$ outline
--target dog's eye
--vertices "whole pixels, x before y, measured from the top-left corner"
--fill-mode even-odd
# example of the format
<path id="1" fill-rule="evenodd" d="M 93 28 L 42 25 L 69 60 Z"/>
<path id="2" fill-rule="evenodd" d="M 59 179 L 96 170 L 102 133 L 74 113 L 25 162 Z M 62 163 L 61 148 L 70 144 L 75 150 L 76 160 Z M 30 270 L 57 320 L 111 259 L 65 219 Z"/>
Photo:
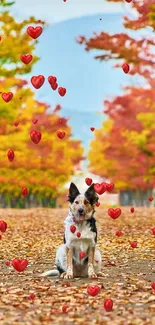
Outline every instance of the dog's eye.
<path id="1" fill-rule="evenodd" d="M 77 204 L 79 204 L 79 202 L 77 201 L 74 202 Z"/>
<path id="2" fill-rule="evenodd" d="M 86 206 L 89 202 L 85 200 L 84 203 Z"/>

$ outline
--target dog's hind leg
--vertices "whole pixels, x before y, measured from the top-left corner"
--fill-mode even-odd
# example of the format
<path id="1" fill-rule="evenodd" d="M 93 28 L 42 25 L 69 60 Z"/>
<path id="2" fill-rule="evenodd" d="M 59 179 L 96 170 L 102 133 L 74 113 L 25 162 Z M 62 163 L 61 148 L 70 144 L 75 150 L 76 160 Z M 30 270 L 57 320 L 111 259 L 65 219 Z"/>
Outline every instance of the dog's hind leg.
<path id="1" fill-rule="evenodd" d="M 55 262 L 58 270 L 60 274 L 60 276 L 65 273 L 67 272 L 67 263 L 66 250 L 66 246 L 67 245 L 63 244 L 57 249 L 56 255 L 56 259 Z"/>

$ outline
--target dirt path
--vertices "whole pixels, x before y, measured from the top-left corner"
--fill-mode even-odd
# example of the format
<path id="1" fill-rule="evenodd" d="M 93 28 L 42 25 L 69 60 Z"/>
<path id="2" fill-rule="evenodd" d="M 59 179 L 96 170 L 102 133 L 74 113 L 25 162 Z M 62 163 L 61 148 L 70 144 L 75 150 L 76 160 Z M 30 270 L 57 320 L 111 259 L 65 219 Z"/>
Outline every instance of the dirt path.
<path id="1" fill-rule="evenodd" d="M 7 233 L 4 233 L 0 242 L 0 274 L 1 278 L 0 285 L 0 324 L 8 325 L 23 324 L 27 325 L 50 324 L 68 325 L 77 324 L 85 325 L 89 324 L 126 325 L 155 325 L 155 294 L 152 289 L 150 284 L 155 281 L 155 238 L 150 229 L 155 226 L 155 208 L 150 209 L 137 208 L 133 214 L 129 210 L 129 208 L 122 208 L 122 215 L 116 220 L 112 220 L 107 214 L 107 210 L 103 210 L 98 207 L 96 215 L 97 223 L 99 232 L 98 237 L 98 245 L 102 252 L 104 277 L 97 280 L 85 280 L 75 279 L 72 281 L 44 278 L 39 278 L 37 274 L 54 267 L 55 251 L 57 246 L 61 244 L 63 239 L 63 221 L 67 214 L 67 210 L 36 209 L 28 210 L 0 210 L 0 219 L 6 221 L 8 225 Z M 27 257 L 29 265 L 25 271 L 20 273 L 14 270 L 12 266 L 6 266 L 5 263 L 15 258 L 23 259 Z M 100 293 L 95 297 L 88 296 L 87 291 L 87 284 L 97 284 L 102 286 Z M 113 311 L 106 312 L 103 305 L 106 298 L 111 298 L 114 304 Z M 138 244 L 137 248 L 132 249 L 129 242 L 136 240 Z M 116 230 L 121 230 L 124 234 L 118 238 L 115 234 Z M 67 304 L 68 308 L 66 313 L 62 313 L 62 306 Z M 35 293 L 35 298 L 33 302 L 29 299 L 30 293 Z"/>

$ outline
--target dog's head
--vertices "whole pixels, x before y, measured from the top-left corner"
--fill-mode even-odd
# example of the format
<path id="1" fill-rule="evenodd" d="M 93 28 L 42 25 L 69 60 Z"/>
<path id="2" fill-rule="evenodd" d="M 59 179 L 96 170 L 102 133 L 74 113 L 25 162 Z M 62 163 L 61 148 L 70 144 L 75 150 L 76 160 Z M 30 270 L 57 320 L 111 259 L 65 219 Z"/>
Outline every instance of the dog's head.
<path id="1" fill-rule="evenodd" d="M 79 190 L 78 189 L 74 183 L 71 183 L 70 185 L 69 192 L 69 196 L 68 196 L 70 204 L 70 208 L 71 212 L 74 217 L 76 221 L 82 221 L 90 219 L 93 214 L 95 206 L 95 204 L 98 200 L 99 199 L 94 189 L 94 184 L 93 184 L 88 188 L 84 194 L 80 194 Z"/>

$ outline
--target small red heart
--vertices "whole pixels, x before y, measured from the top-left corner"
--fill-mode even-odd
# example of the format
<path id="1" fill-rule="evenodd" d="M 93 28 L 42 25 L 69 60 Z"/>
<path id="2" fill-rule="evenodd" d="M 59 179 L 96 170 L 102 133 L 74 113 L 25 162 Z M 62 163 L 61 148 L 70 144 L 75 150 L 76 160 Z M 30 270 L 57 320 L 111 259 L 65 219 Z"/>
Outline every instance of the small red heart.
<path id="1" fill-rule="evenodd" d="M 96 128 L 92 127 L 89 129 L 93 132 L 95 129 Z"/>
<path id="2" fill-rule="evenodd" d="M 59 95 L 63 97 L 66 93 L 66 88 L 60 87 L 59 86 L 58 91 Z"/>
<path id="3" fill-rule="evenodd" d="M 152 282 L 151 285 L 152 289 L 155 290 L 155 282 Z"/>
<path id="4" fill-rule="evenodd" d="M 41 136 L 42 136 L 40 132 L 36 131 L 31 131 L 30 134 L 31 140 L 36 144 L 38 144 L 40 142 L 41 138 Z"/>
<path id="5" fill-rule="evenodd" d="M 77 232 L 77 237 L 80 238 L 81 237 L 81 233 L 79 232 Z"/>
<path id="6" fill-rule="evenodd" d="M 44 84 L 45 78 L 43 75 L 37 75 L 39 76 L 34 76 L 31 78 L 31 82 L 33 86 L 37 89 L 38 89 Z"/>
<path id="7" fill-rule="evenodd" d="M 122 235 L 123 233 L 120 231 L 116 231 L 116 236 L 118 236 L 118 237 Z"/>
<path id="8" fill-rule="evenodd" d="M 149 197 L 148 199 L 151 203 L 152 202 L 154 198 L 153 197 Z"/>
<path id="9" fill-rule="evenodd" d="M 100 292 L 101 288 L 100 287 L 96 285 L 97 286 L 88 286 L 87 289 L 87 293 L 92 296 L 95 296 Z"/>
<path id="10" fill-rule="evenodd" d="M 131 207 L 130 209 L 131 213 L 134 213 L 134 207 Z"/>
<path id="11" fill-rule="evenodd" d="M 131 3 L 133 1 L 131 0 L 125 0 L 127 3 Z"/>
<path id="12" fill-rule="evenodd" d="M 113 219 L 117 219 L 121 214 L 121 209 L 120 208 L 112 209 L 114 208 L 109 208 L 108 211 L 108 215 Z"/>
<path id="13" fill-rule="evenodd" d="M 21 61 L 25 64 L 28 64 L 32 61 L 33 57 L 31 54 L 26 55 L 24 54 L 20 55 L 20 57 Z"/>
<path id="14" fill-rule="evenodd" d="M 97 263 L 99 263 L 99 261 L 97 260 L 94 261 Z"/>
<path id="15" fill-rule="evenodd" d="M 5 263 L 6 266 L 10 266 L 10 262 L 8 261 L 6 262 Z"/>
<path id="16" fill-rule="evenodd" d="M 19 124 L 19 122 L 17 120 L 15 123 L 14 121 L 14 126 L 16 126 L 16 128 Z"/>
<path id="17" fill-rule="evenodd" d="M 82 259 L 86 256 L 85 252 L 80 252 L 79 255 L 80 259 Z"/>
<path id="18" fill-rule="evenodd" d="M 19 272 L 21 272 L 25 270 L 28 264 L 28 261 L 25 259 L 21 260 L 16 259 L 12 260 L 12 266 Z"/>
<path id="19" fill-rule="evenodd" d="M 155 227 L 150 230 L 152 230 L 152 234 L 155 235 Z"/>
<path id="20" fill-rule="evenodd" d="M 70 227 L 70 231 L 73 233 L 75 233 L 76 229 L 76 226 L 75 225 L 71 225 Z"/>
<path id="21" fill-rule="evenodd" d="M 100 202 L 96 202 L 95 204 L 98 208 L 100 206 Z"/>
<path id="22" fill-rule="evenodd" d="M 58 84 L 56 83 L 52 85 L 51 84 L 51 88 L 54 90 L 56 90 L 58 86 Z"/>
<path id="23" fill-rule="evenodd" d="M 24 189 L 23 187 L 21 192 L 23 197 L 26 197 L 28 194 L 28 190 L 25 186 Z"/>
<path id="24" fill-rule="evenodd" d="M 100 184 L 98 183 L 94 184 L 94 189 L 99 195 L 103 194 L 106 190 L 106 184 L 107 183 L 103 182 Z"/>
<path id="25" fill-rule="evenodd" d="M 13 93 L 11 92 L 7 92 L 9 93 L 2 93 L 2 97 L 5 102 L 9 102 L 13 97 Z"/>
<path id="26" fill-rule="evenodd" d="M 15 156 L 14 153 L 14 151 L 13 150 L 9 150 L 7 154 L 9 161 L 13 161 Z"/>
<path id="27" fill-rule="evenodd" d="M 57 136 L 61 139 L 63 139 L 65 137 L 66 133 L 62 131 L 58 131 L 57 134 Z"/>
<path id="28" fill-rule="evenodd" d="M 34 300 L 35 298 L 35 294 L 33 293 L 32 292 L 29 296 L 30 301 L 31 300 Z"/>
<path id="29" fill-rule="evenodd" d="M 90 186 L 92 183 L 92 179 L 90 178 L 85 178 L 85 181 L 88 186 Z"/>
<path id="30" fill-rule="evenodd" d="M 111 311 L 113 307 L 113 303 L 112 299 L 106 299 L 104 302 L 104 307 L 107 312 L 110 312 Z"/>
<path id="31" fill-rule="evenodd" d="M 106 189 L 108 192 L 112 192 L 112 191 L 114 188 L 114 184 L 112 183 L 108 184 L 107 182 L 106 184 Z"/>
<path id="32" fill-rule="evenodd" d="M 42 34 L 43 28 L 40 26 L 35 27 L 31 26 L 30 25 L 27 29 L 27 31 L 28 35 L 34 39 L 36 39 Z"/>
<path id="33" fill-rule="evenodd" d="M 52 86 L 56 84 L 57 80 L 58 79 L 54 76 L 49 76 L 48 79 L 49 84 Z"/>
<path id="34" fill-rule="evenodd" d="M 62 308 L 62 312 L 64 313 L 68 312 L 67 311 L 68 306 L 67 305 L 63 305 Z"/>
<path id="35" fill-rule="evenodd" d="M 132 248 L 136 248 L 137 246 L 137 242 L 135 241 L 133 242 L 131 242 L 130 245 Z"/>
<path id="36" fill-rule="evenodd" d="M 129 73 L 130 67 L 128 63 L 124 63 L 122 66 L 122 68 L 125 74 L 126 73 L 127 75 L 128 71 Z"/>
<path id="37" fill-rule="evenodd" d="M 2 220 L 1 222 L 0 220 L 0 230 L 3 234 L 6 230 L 7 228 L 7 223 L 6 222 Z"/>
<path id="38" fill-rule="evenodd" d="M 38 119 L 34 119 L 32 120 L 33 124 L 36 124 L 38 121 Z"/>

